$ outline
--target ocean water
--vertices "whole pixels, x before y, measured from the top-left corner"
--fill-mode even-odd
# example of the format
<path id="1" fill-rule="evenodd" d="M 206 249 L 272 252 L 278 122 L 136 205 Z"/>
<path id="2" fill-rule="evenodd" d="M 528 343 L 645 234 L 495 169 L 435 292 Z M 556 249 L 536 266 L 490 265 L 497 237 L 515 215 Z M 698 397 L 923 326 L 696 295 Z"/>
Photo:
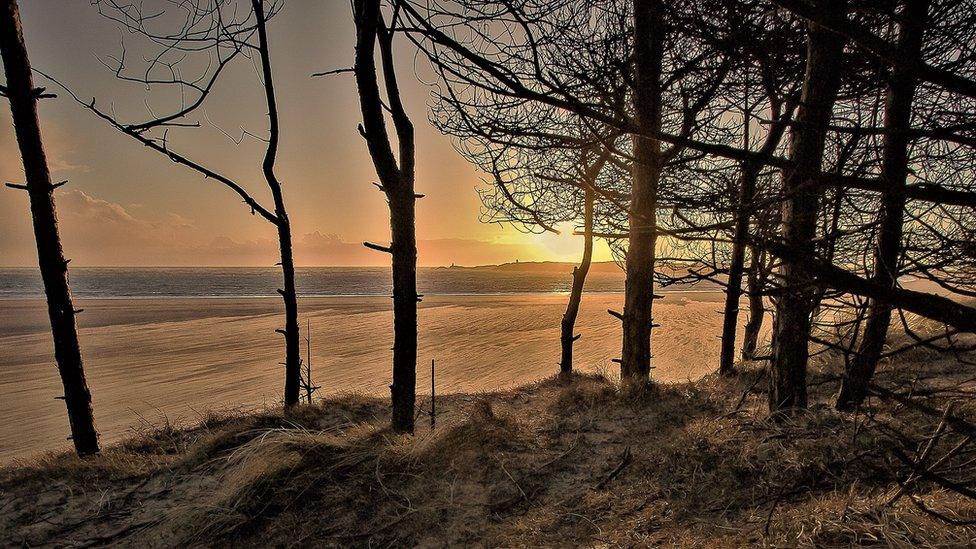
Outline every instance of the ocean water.
<path id="1" fill-rule="evenodd" d="M 280 271 L 274 268 L 250 267 L 227 268 L 139 267 L 78 267 L 70 270 L 72 292 L 76 297 L 87 298 L 208 297 L 253 297 L 276 296 L 276 289 L 280 287 Z M 531 293 L 561 293 L 569 291 L 572 283 L 571 266 L 559 265 L 544 269 L 466 268 L 419 268 L 418 273 L 418 292 L 425 295 L 501 295 Z M 391 294 L 391 275 L 389 267 L 303 267 L 296 270 L 296 282 L 300 296 L 354 296 L 387 295 Z M 43 298 L 43 289 L 39 273 L 36 268 L 0 268 L 0 298 Z M 601 269 L 591 272 L 587 279 L 586 291 L 602 293 L 624 291 L 623 273 L 613 265 L 603 265 Z"/>

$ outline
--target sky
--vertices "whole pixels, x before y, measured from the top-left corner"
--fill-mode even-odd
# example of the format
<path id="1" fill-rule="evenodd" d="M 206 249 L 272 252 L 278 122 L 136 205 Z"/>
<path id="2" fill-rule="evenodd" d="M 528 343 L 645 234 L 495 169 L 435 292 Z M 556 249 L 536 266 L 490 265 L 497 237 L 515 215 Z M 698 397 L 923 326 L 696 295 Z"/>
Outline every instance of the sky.
<path id="1" fill-rule="evenodd" d="M 62 94 L 40 103 L 41 128 L 54 181 L 69 181 L 56 195 L 65 252 L 76 266 L 270 266 L 277 262 L 274 227 L 251 213 L 230 190 L 172 162 L 114 130 Z M 386 265 L 390 257 L 363 247 L 361 241 L 389 242 L 388 212 L 384 197 L 371 183 L 377 180 L 365 146 L 356 129 L 361 117 L 353 78 L 347 74 L 311 79 L 311 73 L 352 66 L 354 33 L 348 0 L 285 0 L 282 12 L 269 24 L 269 41 L 281 119 L 281 142 L 277 173 L 283 185 L 299 265 Z M 486 186 L 482 175 L 455 152 L 450 137 L 441 135 L 427 120 L 429 89 L 424 82 L 425 63 L 404 40 L 396 49 L 404 103 L 417 129 L 417 192 L 427 195 L 417 203 L 418 263 L 429 266 L 493 264 L 514 261 L 578 261 L 582 242 L 566 226 L 560 235 L 527 235 L 512 227 L 478 222 L 481 205 L 476 189 Z M 27 0 L 19 4 L 32 66 L 61 80 L 82 97 L 114 111 L 122 121 L 138 121 L 177 105 L 140 85 L 121 81 L 104 65 L 119 55 L 123 41 L 130 60 L 146 54 L 137 38 L 123 33 L 85 0 Z M 271 201 L 260 173 L 264 142 L 246 137 L 239 145 L 234 138 L 246 132 L 264 136 L 267 110 L 253 65 L 242 58 L 224 74 L 197 119 L 204 127 L 176 132 L 169 137 L 172 148 L 238 180 L 265 205 Z M 0 266 L 31 266 L 36 264 L 27 200 L 23 191 L 0 189 Z M 0 108 L 0 181 L 24 182 L 8 107 Z M 609 250 L 600 244 L 594 259 L 609 260 Z M 38 76 L 36 84 L 55 89 Z"/>

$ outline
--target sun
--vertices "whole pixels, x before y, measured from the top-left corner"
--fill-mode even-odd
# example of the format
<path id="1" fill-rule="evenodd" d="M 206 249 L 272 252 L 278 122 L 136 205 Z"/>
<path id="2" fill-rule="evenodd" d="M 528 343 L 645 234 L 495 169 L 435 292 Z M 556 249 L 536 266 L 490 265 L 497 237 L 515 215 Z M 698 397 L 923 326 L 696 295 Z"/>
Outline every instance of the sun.
<path id="1" fill-rule="evenodd" d="M 527 233 L 519 232 L 509 228 L 505 230 L 503 236 L 499 237 L 499 242 L 516 245 L 524 250 L 524 254 L 519 257 L 519 261 L 532 261 L 579 262 L 582 255 L 584 243 L 583 235 L 576 234 L 576 227 L 571 223 L 560 223 L 554 227 L 560 232 Z M 594 239 L 593 261 L 611 261 L 612 257 L 609 247 L 603 239 Z"/>

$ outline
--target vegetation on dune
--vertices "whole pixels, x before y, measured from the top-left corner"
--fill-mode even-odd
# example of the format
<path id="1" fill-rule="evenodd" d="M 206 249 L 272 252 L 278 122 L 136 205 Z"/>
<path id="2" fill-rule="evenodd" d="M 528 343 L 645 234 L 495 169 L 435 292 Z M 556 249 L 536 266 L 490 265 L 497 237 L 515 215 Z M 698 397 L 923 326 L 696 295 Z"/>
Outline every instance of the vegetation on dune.
<path id="1" fill-rule="evenodd" d="M 961 522 L 976 515 L 976 503 L 921 480 L 906 490 L 909 469 L 893 457 L 897 451 L 912 453 L 901 437 L 930 441 L 939 419 L 878 400 L 861 416 L 836 412 L 831 405 L 840 366 L 824 358 L 813 375 L 810 409 L 786 421 L 772 421 L 762 412 L 764 371 L 749 367 L 733 378 L 716 376 L 694 383 L 623 389 L 601 376 L 554 378 L 509 392 L 444 397 L 437 405 L 443 412 L 434 431 L 418 422 L 416 437 L 391 432 L 387 406 L 381 401 L 352 394 L 294 410 L 209 417 L 189 429 L 165 424 L 84 460 L 68 453 L 5 469 L 0 476 L 2 529 L 14 543 L 140 544 L 281 545 L 309 543 L 339 546 L 408 544 L 435 546 L 480 543 L 509 546 L 585 543 L 618 545 L 675 544 L 690 546 L 774 545 L 835 546 L 876 543 L 909 546 L 960 546 L 976 538 L 973 526 L 948 524 L 931 511 Z M 933 360 L 934 353 L 919 350 L 913 358 L 881 373 L 889 383 L 929 376 L 958 377 L 952 362 Z M 976 416 L 966 405 L 953 411 L 961 419 Z"/>

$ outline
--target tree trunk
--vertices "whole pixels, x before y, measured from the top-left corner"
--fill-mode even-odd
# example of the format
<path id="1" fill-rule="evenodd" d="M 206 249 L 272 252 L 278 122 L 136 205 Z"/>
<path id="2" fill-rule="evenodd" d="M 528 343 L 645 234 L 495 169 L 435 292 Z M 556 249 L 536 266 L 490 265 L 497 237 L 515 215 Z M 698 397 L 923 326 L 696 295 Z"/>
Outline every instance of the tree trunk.
<path id="1" fill-rule="evenodd" d="M 285 323 L 284 334 L 286 350 L 284 404 L 286 408 L 296 406 L 299 402 L 302 365 L 300 343 L 300 331 L 298 319 L 298 309 L 290 223 L 283 210 L 277 214 L 280 220 L 277 226 L 280 250 L 281 266 L 283 281 L 283 287 L 280 293 L 284 302 L 285 312 Z"/>
<path id="2" fill-rule="evenodd" d="M 415 202 L 413 180 L 409 179 L 395 192 L 390 194 L 394 320 L 393 379 L 391 394 L 393 409 L 392 425 L 395 431 L 412 433 L 414 429 L 414 415 L 416 384 L 417 342 L 417 306 L 416 271 L 417 255 L 415 231 Z"/>
<path id="3" fill-rule="evenodd" d="M 783 191 L 786 197 L 783 209 L 783 241 L 800 255 L 813 256 L 819 206 L 819 191 L 814 183 L 820 174 L 827 130 L 836 96 L 840 85 L 844 39 L 814 23 L 808 23 L 808 42 L 806 68 L 800 106 L 791 136 L 791 158 L 794 165 L 784 174 Z M 779 274 L 784 291 L 776 303 L 769 382 L 769 407 L 771 412 L 777 413 L 805 407 L 807 403 L 806 378 L 808 355 L 808 340 L 811 328 L 811 316 L 815 306 L 815 278 L 796 261 L 784 260 Z M 819 0 L 815 3 L 819 11 L 833 20 L 846 18 L 844 0 Z"/>
<path id="4" fill-rule="evenodd" d="M 392 254 L 394 322 L 393 378 L 391 386 L 392 417 L 391 426 L 396 433 L 413 433 L 416 384 L 417 337 L 417 310 L 416 267 L 417 257 L 415 227 L 415 155 L 414 128 L 402 105 L 394 68 L 392 34 L 383 22 L 379 0 L 354 0 L 353 7 L 357 36 L 354 68 L 363 120 L 360 130 L 367 142 L 368 149 L 383 190 L 389 202 L 391 229 L 391 246 L 366 245 Z M 383 101 L 379 87 L 374 55 L 377 42 L 379 46 L 388 109 L 394 125 L 398 142 L 399 160 L 395 156 L 386 127 Z"/>
<path id="5" fill-rule="evenodd" d="M 737 217 L 734 231 L 732 253 L 729 267 L 723 318 L 723 328 L 721 338 L 720 362 L 719 373 L 726 376 L 734 374 L 734 358 L 736 331 L 738 320 L 739 305 L 742 293 L 742 280 L 744 272 L 746 241 L 749 232 L 750 218 L 748 204 L 753 198 L 758 171 L 752 165 L 743 171 L 741 178 L 738 199 Z"/>
<path id="6" fill-rule="evenodd" d="M 661 0 L 634 0 L 634 39 L 635 77 L 634 106 L 636 122 L 642 133 L 634 136 L 634 158 L 632 172 L 632 196 L 629 215 L 629 239 L 626 260 L 625 297 L 622 325 L 621 381 L 626 384 L 647 382 L 650 374 L 652 314 L 657 231 L 656 226 L 657 197 L 661 166 L 661 146 L 658 140 L 645 136 L 657 134 L 661 127 L 661 76 L 665 35 L 664 6 Z"/>
<path id="7" fill-rule="evenodd" d="M 266 17 L 263 0 L 252 0 L 252 6 L 256 14 L 260 56 L 269 120 L 269 138 L 263 165 L 264 176 L 273 198 L 275 206 L 275 221 L 279 242 L 280 263 L 283 279 L 283 288 L 278 290 L 283 299 L 285 310 L 285 327 L 281 332 L 285 339 L 286 354 L 285 363 L 284 405 L 286 409 L 296 406 L 299 402 L 302 363 L 301 356 L 297 298 L 291 228 L 284 202 L 281 185 L 274 172 L 280 133 L 277 108 L 270 56 L 270 50 L 266 28 Z"/>
<path id="8" fill-rule="evenodd" d="M 882 169 L 881 178 L 887 182 L 891 190 L 883 194 L 879 218 L 879 232 L 874 255 L 874 272 L 872 278 L 877 284 L 895 287 L 898 277 L 898 264 L 901 253 L 905 197 L 898 191 L 906 186 L 908 166 L 908 131 L 911 127 L 911 110 L 917 83 L 915 77 L 901 65 L 892 69 L 886 96 Z M 868 301 L 868 315 L 858 351 L 848 366 L 835 406 L 841 410 L 852 410 L 861 404 L 866 396 L 868 384 L 873 375 L 886 339 L 892 312 L 890 304 L 874 298 Z M 899 20 L 898 50 L 902 59 L 919 59 L 928 8 L 928 0 L 908 0 Z"/>
<path id="9" fill-rule="evenodd" d="M 573 353 L 574 343 L 580 336 L 573 334 L 579 310 L 586 277 L 592 261 L 593 243 L 593 225 L 594 193 L 592 182 L 587 180 L 585 189 L 584 204 L 584 249 L 580 265 L 573 270 L 573 283 L 567 309 L 562 318 L 561 325 L 561 348 L 560 375 L 567 376 L 573 371 Z"/>
<path id="10" fill-rule="evenodd" d="M 742 291 L 742 278 L 745 271 L 745 257 L 753 214 L 752 205 L 756 192 L 756 185 L 762 165 L 754 160 L 743 164 L 740 180 L 733 240 L 732 255 L 730 262 L 723 320 L 722 344 L 720 354 L 720 374 L 727 375 L 734 373 L 734 355 L 737 323 Z M 762 253 L 753 248 L 748 282 L 749 288 L 750 317 L 745 327 L 742 354 L 744 361 L 754 358 L 764 314 L 762 294 L 765 278 L 762 274 Z M 771 110 L 771 119 L 778 122 L 769 129 L 759 155 L 771 155 L 779 145 L 787 127 L 786 121 L 791 115 L 795 106 L 791 101 L 784 109 L 780 101 L 770 94 Z M 745 112 L 743 148 L 748 150 L 750 145 L 749 118 L 751 112 L 747 105 Z"/>
<path id="11" fill-rule="evenodd" d="M 740 177 L 736 208 L 736 216 L 728 275 L 723 317 L 723 327 L 721 337 L 721 344 L 719 374 L 727 376 L 734 374 L 734 356 L 739 307 L 742 291 L 742 279 L 744 271 L 746 244 L 751 219 L 750 206 L 754 196 L 759 167 L 752 163 L 744 163 Z M 750 150 L 750 119 L 751 113 L 747 85 L 743 113 L 743 149 Z"/>
<path id="12" fill-rule="evenodd" d="M 765 282 L 763 258 L 764 253 L 752 247 L 752 254 L 747 279 L 748 287 L 747 292 L 749 304 L 749 318 L 744 328 L 742 352 L 741 356 L 743 360 L 754 360 L 758 345 L 758 341 L 765 315 L 765 307 L 762 292 L 765 286 Z"/>
<path id="13" fill-rule="evenodd" d="M 0 15 L 0 49 L 7 79 L 7 88 L 18 145 L 22 156 L 37 248 L 39 265 L 45 290 L 54 343 L 55 357 L 62 382 L 73 444 L 78 454 L 84 456 L 99 452 L 98 437 L 94 422 L 90 391 L 86 380 L 77 331 L 74 307 L 69 286 L 67 261 L 64 257 L 60 238 L 52 184 L 41 137 L 37 112 L 37 101 L 40 90 L 35 90 L 20 21 L 18 5 L 15 0 L 5 0 Z"/>

